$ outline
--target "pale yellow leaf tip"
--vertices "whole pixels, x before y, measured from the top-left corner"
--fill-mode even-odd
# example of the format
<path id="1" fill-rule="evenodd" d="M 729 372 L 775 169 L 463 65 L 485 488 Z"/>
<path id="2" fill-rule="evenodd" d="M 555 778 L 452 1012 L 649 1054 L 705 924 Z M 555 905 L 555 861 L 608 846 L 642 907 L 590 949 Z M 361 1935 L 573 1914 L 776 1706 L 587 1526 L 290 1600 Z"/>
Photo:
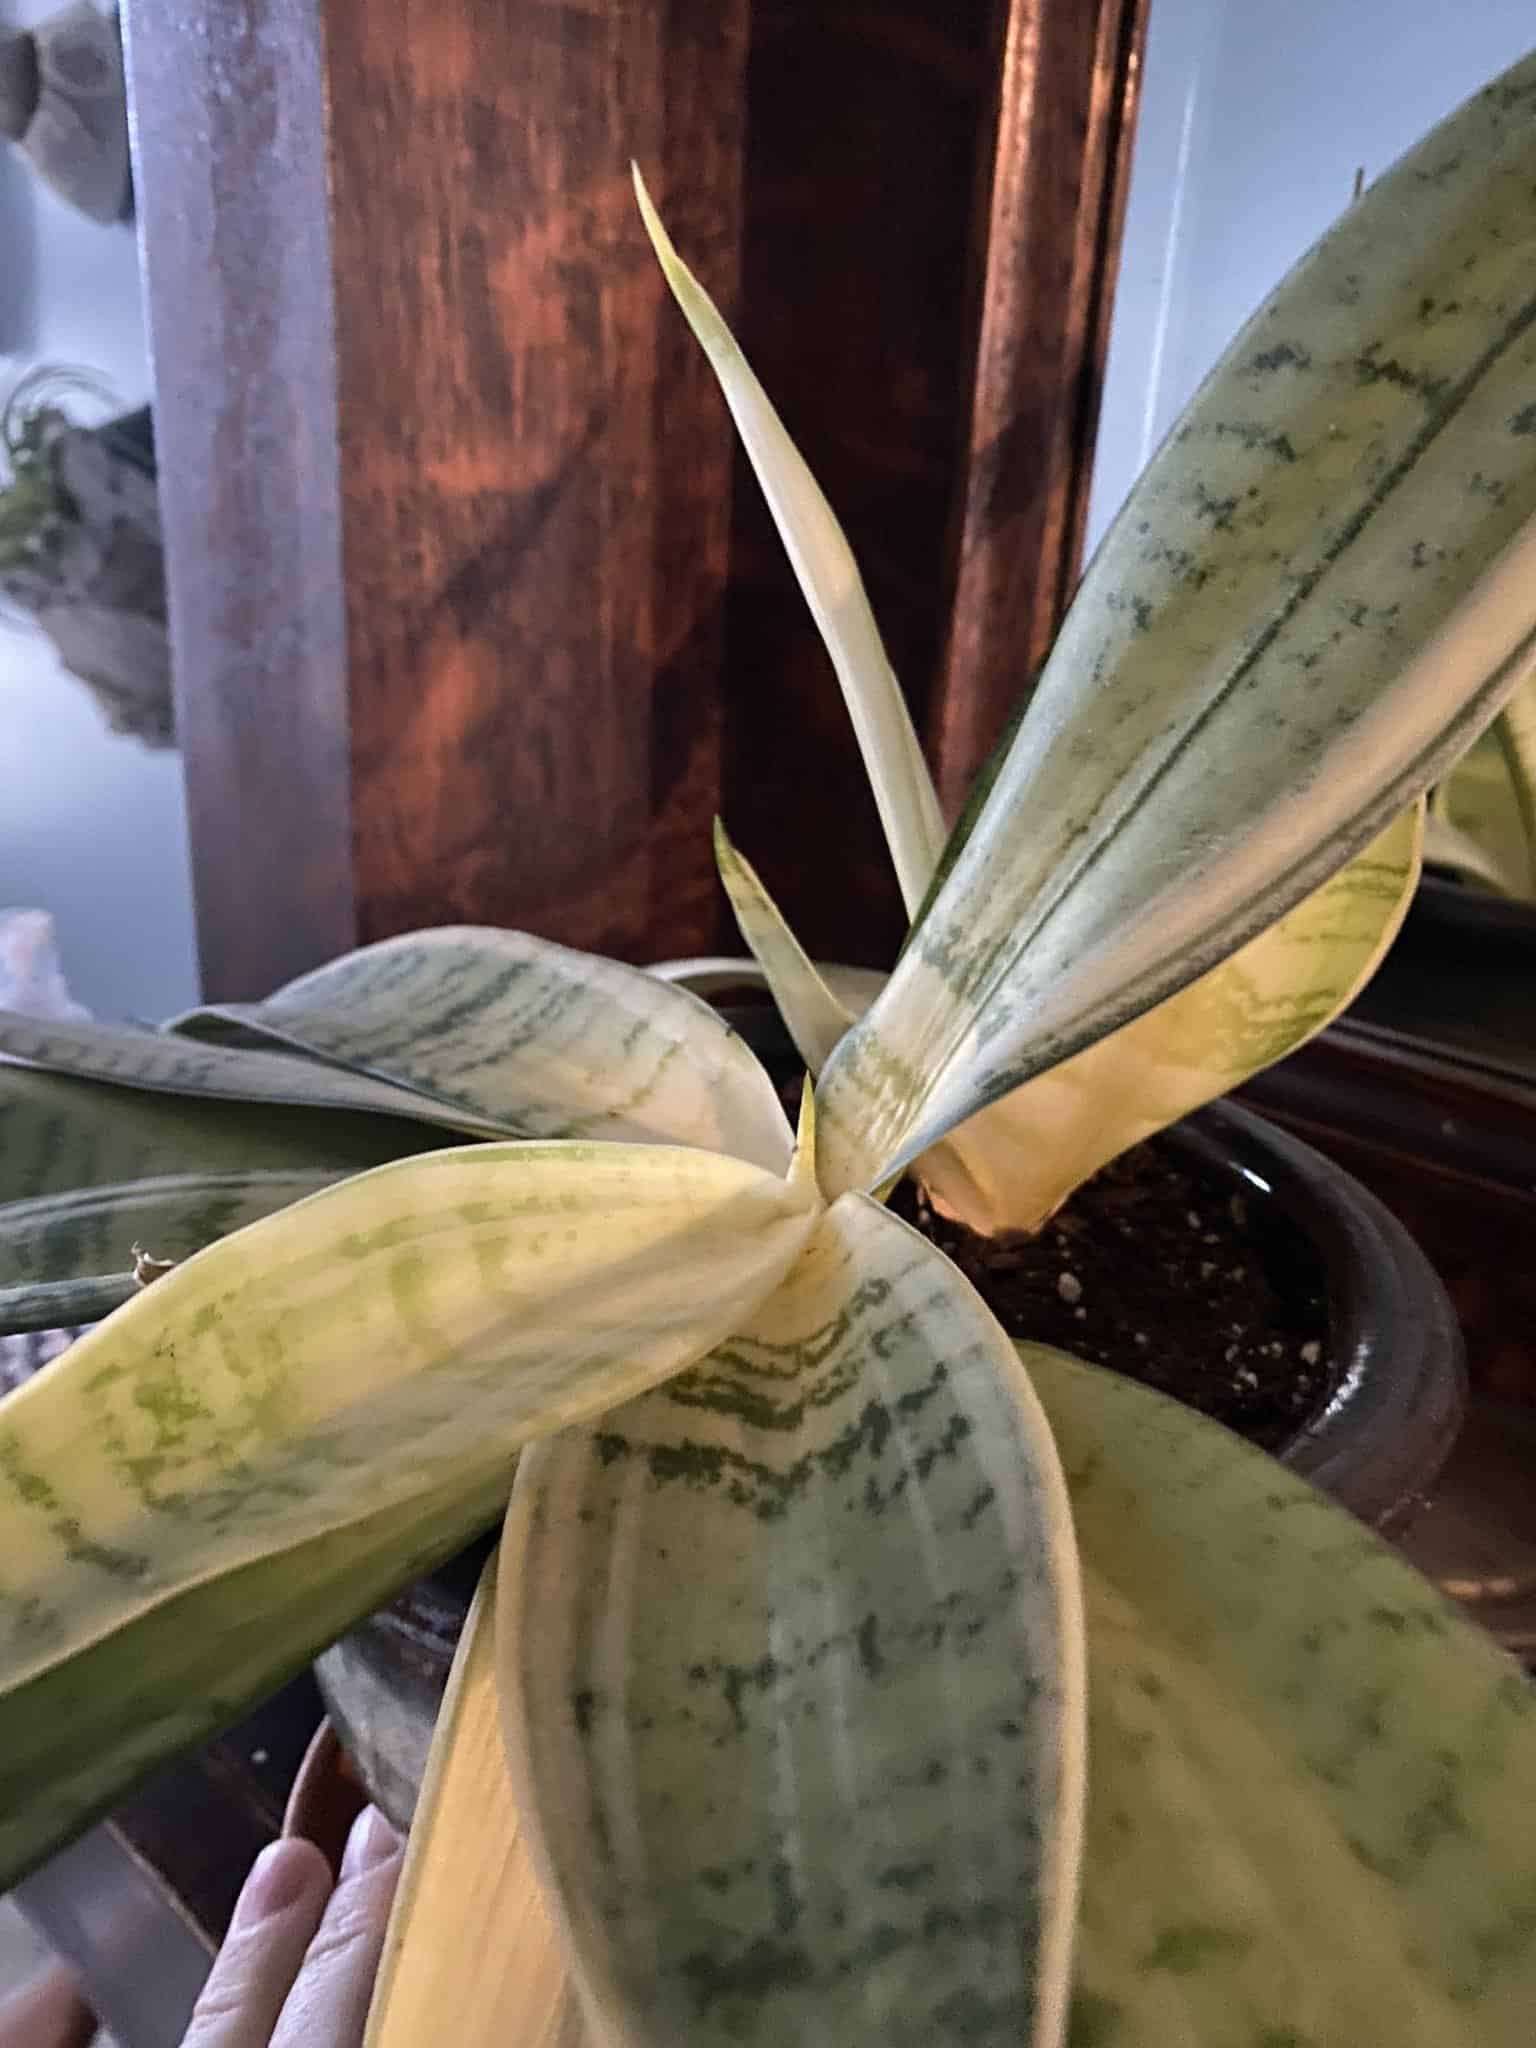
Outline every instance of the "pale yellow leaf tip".
<path id="1" fill-rule="evenodd" d="M 663 269 L 670 277 L 673 271 L 683 268 L 672 240 L 655 206 L 638 162 L 632 159 L 630 168 L 637 202 L 642 221 L 654 251 Z"/>
<path id="2" fill-rule="evenodd" d="M 695 335 L 721 376 L 726 363 L 735 361 L 739 354 L 732 334 L 710 295 L 682 260 L 654 204 L 638 164 L 630 163 L 636 198 L 642 221 L 669 288 Z"/>
<path id="3" fill-rule="evenodd" d="M 717 871 L 728 887 L 730 874 L 739 872 L 742 865 L 742 859 L 729 835 L 722 818 L 716 814 L 712 826 L 713 848 Z"/>
<path id="4" fill-rule="evenodd" d="M 813 1082 L 809 1074 L 804 1077 L 795 1148 L 788 1172 L 788 1181 L 791 1187 L 802 1190 L 814 1190 L 816 1186 L 816 1111 Z"/>

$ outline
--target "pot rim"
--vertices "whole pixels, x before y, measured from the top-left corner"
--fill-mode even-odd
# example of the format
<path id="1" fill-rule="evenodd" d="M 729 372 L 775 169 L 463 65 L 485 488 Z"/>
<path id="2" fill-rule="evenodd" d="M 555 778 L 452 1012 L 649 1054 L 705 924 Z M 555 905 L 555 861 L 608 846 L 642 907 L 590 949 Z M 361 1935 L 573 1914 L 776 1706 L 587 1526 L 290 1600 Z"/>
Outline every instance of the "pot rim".
<path id="1" fill-rule="evenodd" d="M 1404 1225 L 1369 1190 L 1314 1148 L 1246 1108 L 1224 1099 L 1195 1112 L 1171 1130 L 1207 1164 L 1267 1193 L 1325 1260 L 1333 1380 L 1328 1398 L 1277 1452 L 1282 1462 L 1384 1533 L 1400 1526 L 1423 1500 L 1447 1461 L 1465 1416 L 1468 1393 L 1462 1332 L 1445 1287 Z"/>

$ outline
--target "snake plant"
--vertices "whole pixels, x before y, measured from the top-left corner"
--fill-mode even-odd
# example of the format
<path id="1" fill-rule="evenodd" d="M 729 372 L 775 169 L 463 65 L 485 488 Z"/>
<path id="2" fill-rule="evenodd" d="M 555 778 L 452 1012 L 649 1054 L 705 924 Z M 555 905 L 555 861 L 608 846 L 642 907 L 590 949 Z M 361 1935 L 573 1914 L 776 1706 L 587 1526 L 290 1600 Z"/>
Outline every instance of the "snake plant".
<path id="1" fill-rule="evenodd" d="M 8 1017 L 0 1030 L 0 1322 L 58 1325 L 120 1307 L 0 1407 L 0 1879 L 50 1851 L 155 1760 L 229 1719 L 402 1582 L 507 1510 L 503 1541 L 466 1630 L 421 1802 L 368 2034 L 374 2048 L 412 2048 L 444 2025 L 464 2044 L 985 2044 L 1127 2048 L 1523 2044 L 1536 1986 L 1536 1711 L 1521 1675 L 1362 1529 L 1219 1428 L 1117 1377 L 1008 1339 L 954 1267 L 880 1200 L 908 1165 L 965 1186 L 1019 1170 L 1048 1207 L 1096 1144 L 1049 1171 L 1055 1084 L 1108 1099 L 1119 1143 L 1309 1029 L 1370 966 L 1412 880 L 1420 800 L 1536 666 L 1536 443 L 1522 424 L 1536 387 L 1536 59 L 1468 103 L 1355 206 L 1260 310 L 1149 468 L 1088 575 L 1019 726 L 947 844 L 845 542 L 722 326 L 642 202 L 666 270 L 714 360 L 863 732 L 914 928 L 864 1014 L 847 1023 L 729 847 L 726 871 L 818 1078 L 792 1133 L 767 1074 L 687 987 L 516 934 L 452 928 L 385 941 L 249 1005 L 200 1009 L 159 1033 Z M 978 1150 L 976 1120 L 1040 1105 Z M 135 1243 L 171 1267 L 138 1288 Z"/>
<path id="2" fill-rule="evenodd" d="M 1515 692 L 1490 729 L 1433 793 L 1427 824 L 1425 856 L 1471 883 L 1519 900 L 1536 901 L 1536 689 L 1528 683 Z"/>

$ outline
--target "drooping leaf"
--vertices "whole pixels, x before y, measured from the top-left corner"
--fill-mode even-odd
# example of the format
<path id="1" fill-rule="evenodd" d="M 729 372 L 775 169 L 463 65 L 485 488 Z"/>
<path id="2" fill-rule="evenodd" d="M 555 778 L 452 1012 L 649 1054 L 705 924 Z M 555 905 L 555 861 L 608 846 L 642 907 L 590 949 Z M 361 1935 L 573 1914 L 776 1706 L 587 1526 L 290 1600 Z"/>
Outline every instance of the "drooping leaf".
<path id="1" fill-rule="evenodd" d="M 744 1044 L 706 1004 L 642 971 L 519 933 L 470 926 L 414 932 L 359 950 L 302 977 L 259 1004 L 212 1006 L 188 1013 L 174 1024 L 177 1032 L 217 1038 L 245 1033 L 338 1063 L 351 1073 L 410 1088 L 470 1125 L 487 1120 L 503 1134 L 534 1138 L 606 1138 L 700 1145 L 782 1173 L 789 1154 L 789 1130 L 771 1084 Z"/>
<path id="2" fill-rule="evenodd" d="M 27 1200 L 148 1178 L 199 1172 L 292 1171 L 342 1174 L 360 1171 L 405 1154 L 441 1144 L 441 1134 L 430 1126 L 401 1118 L 146 1091 L 136 1086 L 117 1088 L 0 1060 L 0 1202 Z"/>
<path id="3" fill-rule="evenodd" d="M 711 299 L 677 254 L 637 170 L 635 184 L 642 218 L 668 284 L 714 370 L 843 690 L 909 915 L 919 906 L 946 837 L 939 805 L 900 687 L 892 672 L 852 551 L 831 509 Z"/>
<path id="4" fill-rule="evenodd" d="M 1062 1451 L 1080 1544 L 1088 1622 L 1091 1780 L 1072 2041 L 1114 2048 L 1213 2048 L 1213 2044 L 1392 2044 L 1392 2048 L 1526 2048 L 1536 2007 L 1536 1834 L 1530 1826 L 1530 1788 L 1536 1781 L 1536 1692 L 1511 1662 L 1369 1532 L 1271 1460 L 1186 1407 L 1115 1375 L 1031 1346 L 1021 1349 Z"/>
<path id="5" fill-rule="evenodd" d="M 678 1147 L 526 1143 L 433 1153 L 352 1179 L 256 1223 L 174 1268 L 0 1405 L 0 1703 L 25 1681 L 126 1630 L 173 1596 L 241 1565 L 463 1482 L 473 1491 L 489 1460 L 503 1463 L 527 1436 L 610 1406 L 703 1355 L 785 1272 L 815 1221 L 815 1193 L 736 1161 Z"/>
<path id="6" fill-rule="evenodd" d="M 802 948 L 752 866 L 736 850 L 718 819 L 714 830 L 717 867 L 744 940 L 760 966 L 785 1027 L 812 1077 L 818 1074 L 853 1019 Z"/>
<path id="7" fill-rule="evenodd" d="M 335 1182 L 341 1174 L 264 1170 L 153 1177 L 123 1185 L 93 1188 L 0 1206 L 0 1288 L 21 1282 L 62 1279 L 79 1272 L 131 1272 L 137 1245 L 157 1260 L 180 1261 L 223 1236 Z"/>
<path id="8" fill-rule="evenodd" d="M 511 1482 L 512 1458 L 493 1449 L 460 1470 L 447 1487 L 194 1586 L 26 1683 L 0 1689 L 0 1885 L 8 1886 L 114 1805 L 153 1767 L 232 1724 L 291 1678 L 347 1627 L 445 1560 L 497 1519 Z"/>
<path id="9" fill-rule="evenodd" d="M 584 2035 L 561 1944 L 543 1897 L 510 1784 L 496 1683 L 496 1559 L 492 1556 L 470 1608 L 436 1726 L 368 2018 L 364 2048 L 421 2048 L 449 2026 L 455 2048 L 596 2048 Z"/>
<path id="10" fill-rule="evenodd" d="M 437 1101 L 417 1091 L 288 1054 L 231 1046 L 206 1046 L 175 1036 L 131 1027 L 32 1017 L 0 1010 L 0 1055 L 81 1080 L 111 1083 L 115 1087 L 188 1098 L 374 1114 L 419 1121 L 459 1133 L 494 1137 L 510 1135 L 499 1120 Z"/>
<path id="11" fill-rule="evenodd" d="M 1071 1193 L 1109 1160 L 1294 1051 L 1347 1007 L 1374 972 L 1400 926 L 1418 882 L 1424 806 L 1416 804 L 1331 880 L 1216 968 L 1119 1030 L 990 1105 L 920 1156 L 913 1169 L 939 1207 L 984 1234 L 1038 1228 Z"/>
<path id="12" fill-rule="evenodd" d="M 934 1248 L 866 1197 L 833 1208 L 777 1293 L 701 1366 L 652 1395 L 526 1453 L 502 1543 L 500 1639 L 517 1793 L 554 1880 L 582 1992 L 629 2048 L 713 2044 L 1049 2044 L 1061 2039 L 1082 1790 L 1081 1647 L 1071 1529 L 1051 1439 L 1011 1349 L 973 1292 Z"/>
<path id="13" fill-rule="evenodd" d="M 1086 576 L 975 828 L 882 996 L 835 1052 L 820 1085 L 826 1190 L 875 1185 L 975 1111 L 1196 979 L 1320 885 L 1465 750 L 1536 661 L 1536 438 L 1524 429 L 1536 376 L 1535 56 L 1478 95 L 1366 193 L 1293 272 L 1233 345 L 1138 484 Z"/>

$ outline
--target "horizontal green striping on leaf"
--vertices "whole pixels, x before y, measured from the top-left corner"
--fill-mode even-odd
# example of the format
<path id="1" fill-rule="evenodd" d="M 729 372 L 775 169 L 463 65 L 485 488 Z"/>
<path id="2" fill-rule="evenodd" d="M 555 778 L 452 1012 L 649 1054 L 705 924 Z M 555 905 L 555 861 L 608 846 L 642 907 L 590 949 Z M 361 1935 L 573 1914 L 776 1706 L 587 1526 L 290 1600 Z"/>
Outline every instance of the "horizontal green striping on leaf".
<path id="1" fill-rule="evenodd" d="M 416 1091 L 447 1115 L 488 1120 L 501 1134 L 535 1138 L 598 1138 L 700 1145 L 782 1173 L 789 1155 L 789 1129 L 770 1082 L 739 1037 L 700 999 L 639 969 L 570 950 L 527 934 L 474 927 L 449 927 L 404 935 L 354 952 L 288 985 L 260 1004 L 220 1006 L 187 1013 L 174 1028 L 216 1040 L 232 1031 L 267 1038 L 275 1046 L 337 1062 L 351 1073 Z"/>
<path id="2" fill-rule="evenodd" d="M 675 1147 L 515 1143 L 442 1152 L 381 1168 L 286 1208 L 177 1266 L 0 1406 L 0 1656 L 8 1688 L 61 1662 L 182 1590 L 263 1556 L 445 1488 L 539 1432 L 619 1401 L 699 1357 L 780 1277 L 813 1224 L 814 1193 L 738 1162 Z"/>
<path id="3" fill-rule="evenodd" d="M 435 1103 L 414 1091 L 290 1054 L 228 1046 L 211 1047 L 163 1033 L 67 1020 L 42 1020 L 0 1010 L 0 1055 L 76 1078 L 109 1083 L 117 1088 L 198 1099 L 353 1112 L 424 1121 L 459 1132 L 498 1136 L 508 1135 L 495 1120 Z"/>
<path id="4" fill-rule="evenodd" d="M 0 1290 L 24 1283 L 61 1282 L 79 1274 L 132 1274 L 136 1246 L 158 1261 L 179 1261 L 244 1225 L 314 1193 L 343 1176 L 337 1173 L 258 1170 L 150 1177 L 123 1185 L 89 1188 L 0 1206 Z"/>
<path id="5" fill-rule="evenodd" d="M 970 1287 L 933 1247 L 873 1202 L 853 1196 L 833 1208 L 777 1291 L 695 1370 L 590 1426 L 530 1448 L 521 1469 L 502 1549 L 500 1638 L 518 1785 L 571 1930 L 577 1975 L 598 2012 L 620 2016 L 626 2042 L 907 2044 L 1056 2042 L 1071 1947 L 1082 1774 L 1079 1622 L 1073 1540 L 1052 1443 L 1006 1341 Z"/>
<path id="6" fill-rule="evenodd" d="M 343 1175 L 443 1143 L 441 1132 L 404 1119 L 259 1102 L 192 1097 L 124 1088 L 0 1060 L 0 1202 L 27 1200 L 190 1172 L 293 1171 Z"/>

